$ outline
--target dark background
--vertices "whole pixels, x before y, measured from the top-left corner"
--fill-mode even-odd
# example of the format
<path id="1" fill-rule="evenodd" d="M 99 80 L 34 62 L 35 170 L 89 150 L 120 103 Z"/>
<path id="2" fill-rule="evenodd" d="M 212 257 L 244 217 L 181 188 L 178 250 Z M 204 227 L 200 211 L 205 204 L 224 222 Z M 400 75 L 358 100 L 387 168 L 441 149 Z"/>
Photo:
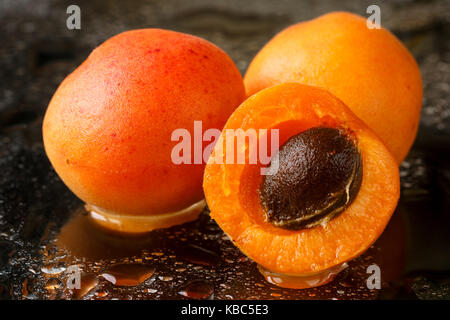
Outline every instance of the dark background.
<path id="1" fill-rule="evenodd" d="M 102 280 L 85 298 L 92 299 L 128 298 L 149 299 L 183 298 L 178 292 L 193 279 L 204 278 L 210 298 L 271 299 L 294 298 L 390 299 L 409 298 L 433 299 L 450 298 L 450 216 L 449 204 L 450 182 L 450 109 L 448 105 L 450 86 L 450 1 L 246 1 L 238 0 L 216 1 L 199 0 L 157 1 L 112 1 L 0 0 L 0 299 L 72 298 L 62 291 L 63 274 L 45 272 L 47 264 L 66 266 L 77 262 L 85 272 L 94 274 L 114 262 L 151 261 L 157 268 L 155 276 L 139 286 L 125 289 L 114 287 Z M 155 27 L 177 30 L 206 38 L 222 48 L 231 56 L 243 74 L 258 50 L 277 32 L 288 25 L 336 10 L 344 10 L 367 16 L 366 9 L 371 3 L 381 6 L 381 24 L 396 34 L 411 51 L 419 63 L 424 83 L 424 99 L 419 133 L 414 147 L 401 167 L 402 197 L 392 222 L 379 242 L 362 257 L 353 263 L 348 271 L 330 286 L 300 291 L 280 289 L 265 283 L 256 270 L 256 266 L 235 249 L 206 214 L 192 224 L 154 233 L 151 237 L 172 238 L 174 243 L 159 242 L 146 250 L 111 258 L 82 259 L 54 247 L 54 239 L 60 228 L 82 204 L 62 183 L 51 168 L 43 150 L 41 134 L 42 119 L 49 100 L 60 82 L 87 57 L 91 50 L 111 36 L 129 29 Z M 364 261 L 386 263 L 388 271 L 400 266 L 393 277 L 386 277 L 381 291 L 371 291 L 364 287 Z M 187 243 L 198 244 L 213 252 L 209 265 L 199 265 L 177 253 L 177 248 Z M 66 7 L 75 3 L 81 7 L 81 30 L 67 30 L 66 25 Z M 174 271 L 173 265 L 187 269 L 180 275 Z M 104 296 L 95 293 L 106 292 Z"/>

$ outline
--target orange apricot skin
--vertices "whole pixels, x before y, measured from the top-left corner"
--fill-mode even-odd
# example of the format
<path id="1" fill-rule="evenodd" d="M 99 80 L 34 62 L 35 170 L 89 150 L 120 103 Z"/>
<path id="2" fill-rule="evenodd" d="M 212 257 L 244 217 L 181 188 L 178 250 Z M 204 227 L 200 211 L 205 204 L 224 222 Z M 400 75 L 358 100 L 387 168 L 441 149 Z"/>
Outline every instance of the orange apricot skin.
<path id="1" fill-rule="evenodd" d="M 250 97 L 237 108 L 226 124 L 205 169 L 204 182 L 203 186 L 212 217 L 246 255 L 266 269 L 278 273 L 290 275 L 298 275 L 316 273 L 337 266 L 358 256 L 371 246 L 383 231 L 396 207 L 400 192 L 398 165 L 390 152 L 381 141 L 345 104 L 330 93 L 322 89 L 296 83 L 286 83 L 265 89 Z M 363 174 L 361 187 L 354 201 L 346 210 L 323 226 L 295 231 L 278 228 L 265 221 L 257 191 L 262 179 L 258 165 L 238 164 L 226 164 L 225 158 L 217 162 L 216 153 L 227 129 L 272 128 L 281 128 L 283 123 L 290 123 L 290 136 L 316 126 L 337 126 L 350 129 L 357 139 L 363 162 Z M 289 137 L 280 140 L 280 145 Z M 280 136 L 284 135 L 280 129 Z"/>
<path id="2" fill-rule="evenodd" d="M 296 24 L 283 30 L 265 45 L 251 62 L 244 79 L 248 97 L 266 87 L 286 82 L 298 82 L 327 89 L 341 100 L 379 136 L 400 163 L 404 160 L 415 139 L 419 123 L 423 93 L 421 75 L 417 64 L 413 57 L 400 41 L 386 29 L 368 29 L 365 18 L 345 12 L 334 12 L 309 21 Z"/>
<path id="3" fill-rule="evenodd" d="M 179 141 L 171 141 L 171 134 L 175 129 L 186 128 L 193 135 L 194 120 L 202 120 L 203 130 L 210 128 L 222 128 L 230 114 L 245 98 L 245 91 L 241 75 L 233 62 L 224 51 L 204 39 L 181 33 L 159 29 L 141 29 L 122 33 L 111 38 L 95 49 L 84 63 L 80 66 L 63 81 L 50 101 L 43 123 L 43 139 L 46 152 L 57 173 L 71 190 L 80 198 L 89 204 L 113 212 L 130 215 L 150 215 L 177 211 L 203 199 L 202 182 L 204 164 L 173 164 L 170 151 Z"/>

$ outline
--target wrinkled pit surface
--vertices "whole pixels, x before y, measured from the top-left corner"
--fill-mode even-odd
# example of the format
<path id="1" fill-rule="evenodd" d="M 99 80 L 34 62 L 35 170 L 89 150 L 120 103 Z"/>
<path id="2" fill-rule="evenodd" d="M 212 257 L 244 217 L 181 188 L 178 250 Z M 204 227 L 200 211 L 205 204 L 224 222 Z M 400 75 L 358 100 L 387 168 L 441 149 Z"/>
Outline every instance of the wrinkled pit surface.
<path id="1" fill-rule="evenodd" d="M 280 149 L 278 155 L 270 164 L 270 169 L 274 174 L 264 176 L 259 192 L 261 202 L 266 214 L 266 220 L 276 226 L 287 229 L 296 230 L 313 227 L 327 222 L 342 212 L 352 203 L 360 188 L 362 177 L 362 163 L 361 156 L 354 141 L 346 131 L 334 128 L 314 127 L 291 137 Z"/>

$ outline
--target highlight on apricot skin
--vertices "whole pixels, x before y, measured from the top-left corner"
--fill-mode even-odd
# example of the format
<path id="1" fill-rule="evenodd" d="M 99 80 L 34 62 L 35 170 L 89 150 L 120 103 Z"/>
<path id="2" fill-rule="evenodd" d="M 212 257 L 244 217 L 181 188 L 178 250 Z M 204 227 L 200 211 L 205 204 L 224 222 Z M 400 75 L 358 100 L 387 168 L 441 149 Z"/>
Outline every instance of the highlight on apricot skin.
<path id="1" fill-rule="evenodd" d="M 334 12 L 309 21 L 299 23 L 291 26 L 282 31 L 267 43 L 257 54 L 251 63 L 245 75 L 244 80 L 248 96 L 270 86 L 287 82 L 296 82 L 324 88 L 340 99 L 382 139 L 400 164 L 405 158 L 414 141 L 417 132 L 421 110 L 423 90 L 420 71 L 414 58 L 400 41 L 386 29 L 369 29 L 365 18 L 345 12 Z"/>
<path id="2" fill-rule="evenodd" d="M 135 231 L 165 227 L 195 219 L 204 206 L 202 184 L 204 164 L 174 164 L 171 158 L 171 150 L 178 142 L 172 140 L 172 133 L 179 128 L 188 130 L 193 138 L 193 125 L 195 120 L 202 121 L 203 131 L 212 128 L 222 128 L 230 114 L 245 98 L 245 91 L 241 75 L 233 62 L 224 51 L 207 41 L 191 35 L 160 29 L 144 29 L 125 32 L 111 38 L 94 50 L 83 64 L 64 80 L 55 93 L 47 109 L 43 125 L 43 137 L 46 152 L 53 166 L 66 185 L 96 213 L 93 217 L 102 223 L 116 229 Z"/>
<path id="3" fill-rule="evenodd" d="M 399 176 L 398 165 L 390 152 L 372 130 L 362 121 L 340 100 L 330 93 L 322 89 L 296 83 L 286 83 L 262 90 L 244 101 L 229 118 L 206 166 L 203 186 L 212 217 L 242 251 L 259 265 L 259 269 L 268 281 L 283 287 L 300 288 L 322 285 L 332 280 L 336 274 L 346 268 L 346 262 L 358 256 L 371 246 L 383 231 L 396 207 L 399 196 Z M 263 176 L 260 169 L 265 164 L 234 164 L 216 160 L 226 154 L 225 133 L 230 129 L 236 130 L 240 128 L 245 131 L 251 129 L 279 129 L 279 153 L 274 153 L 269 167 L 278 160 L 278 171 L 270 171 L 272 175 Z M 247 159 L 253 148 L 260 148 L 263 140 L 260 132 L 256 130 L 258 147 L 247 141 L 245 146 L 234 151 L 238 157 L 241 152 Z"/>

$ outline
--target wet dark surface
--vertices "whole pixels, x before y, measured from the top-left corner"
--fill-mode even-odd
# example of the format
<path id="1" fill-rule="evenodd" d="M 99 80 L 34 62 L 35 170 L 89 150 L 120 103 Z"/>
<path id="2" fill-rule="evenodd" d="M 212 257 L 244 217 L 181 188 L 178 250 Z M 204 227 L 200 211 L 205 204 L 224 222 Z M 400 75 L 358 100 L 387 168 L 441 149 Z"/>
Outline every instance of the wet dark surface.
<path id="1" fill-rule="evenodd" d="M 190 298 L 245 299 L 450 299 L 450 293 L 450 121 L 449 95 L 450 89 L 450 1 L 319 1 L 315 2 L 275 1 L 240 1 L 208 2 L 204 0 L 149 2 L 145 1 L 107 2 L 93 0 L 77 2 L 82 12 L 82 30 L 68 31 L 65 24 L 67 3 L 63 1 L 34 1 L 15 0 L 0 2 L 1 33 L 0 57 L 0 299 L 72 298 L 77 299 L 182 299 Z M 399 206 L 384 234 L 368 252 L 350 263 L 334 282 L 322 287 L 306 290 L 282 289 L 266 283 L 257 270 L 256 265 L 237 250 L 205 212 L 198 221 L 132 239 L 114 236 L 93 226 L 83 212 L 82 204 L 64 185 L 55 174 L 44 154 L 41 137 L 41 122 L 46 107 L 59 82 L 87 57 L 90 51 L 110 36 L 128 29 L 147 27 L 162 27 L 195 34 L 212 41 L 227 51 L 243 73 L 258 49 L 275 33 L 289 24 L 335 10 L 349 10 L 364 16 L 368 4 L 379 3 L 382 13 L 382 24 L 390 29 L 408 46 L 420 65 L 424 83 L 424 101 L 421 123 L 416 143 L 401 168 L 402 195 Z M 101 276 L 116 264 L 126 264 L 120 270 L 123 278 L 134 277 L 135 286 L 119 287 Z M 366 285 L 368 265 L 380 265 L 382 281 L 381 290 L 369 290 Z M 76 265 L 82 272 L 82 288 L 75 292 L 67 289 L 68 269 Z M 71 243 L 71 235 L 78 235 L 78 243 Z"/>

